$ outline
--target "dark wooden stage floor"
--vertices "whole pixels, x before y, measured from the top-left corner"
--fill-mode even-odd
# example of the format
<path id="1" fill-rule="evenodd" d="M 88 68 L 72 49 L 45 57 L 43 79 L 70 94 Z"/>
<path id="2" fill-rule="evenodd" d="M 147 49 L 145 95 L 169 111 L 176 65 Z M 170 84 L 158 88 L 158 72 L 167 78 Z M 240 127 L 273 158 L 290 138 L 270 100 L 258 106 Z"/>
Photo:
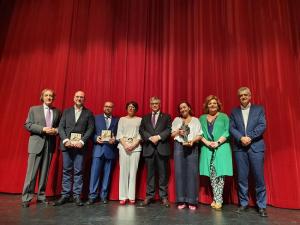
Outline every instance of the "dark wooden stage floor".
<path id="1" fill-rule="evenodd" d="M 281 209 L 272 207 L 268 207 L 269 218 L 261 218 L 256 212 L 254 208 L 249 209 L 247 213 L 239 215 L 234 212 L 236 205 L 225 205 L 223 211 L 213 211 L 210 206 L 201 204 L 197 210 L 193 212 L 187 209 L 178 210 L 173 203 L 170 208 L 162 208 L 158 202 L 148 207 L 144 208 L 128 205 L 124 206 L 120 206 L 117 201 L 111 201 L 106 205 L 100 203 L 90 206 L 77 207 L 74 203 L 69 203 L 59 207 L 54 207 L 50 205 L 36 205 L 35 202 L 28 208 L 22 208 L 20 202 L 20 195 L 0 194 L 0 225 L 7 225 L 28 224 L 33 225 L 78 225 L 134 225 L 138 224 L 147 225 L 166 225 L 170 224 L 175 225 L 189 224 L 238 225 L 258 225 L 262 224 L 279 225 L 293 225 L 300 224 L 300 210 L 295 210 Z"/>

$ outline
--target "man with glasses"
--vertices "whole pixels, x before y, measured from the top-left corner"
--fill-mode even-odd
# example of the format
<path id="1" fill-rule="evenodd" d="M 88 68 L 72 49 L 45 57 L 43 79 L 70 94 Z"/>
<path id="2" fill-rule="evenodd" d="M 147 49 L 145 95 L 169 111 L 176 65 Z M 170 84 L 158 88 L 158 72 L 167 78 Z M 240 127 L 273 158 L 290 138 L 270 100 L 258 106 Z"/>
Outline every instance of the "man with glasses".
<path id="1" fill-rule="evenodd" d="M 150 97 L 150 107 L 152 112 L 142 118 L 140 129 L 140 133 L 143 140 L 143 158 L 144 156 L 148 172 L 147 177 L 147 187 L 146 196 L 145 200 L 141 204 L 141 206 L 146 206 L 150 204 L 154 200 L 155 192 L 155 171 L 159 176 L 159 195 L 161 199 L 163 206 L 168 207 L 170 206 L 168 199 L 168 173 L 170 150 L 169 142 L 169 138 L 171 133 L 171 116 L 160 111 L 161 102 L 158 97 Z"/>
<path id="2" fill-rule="evenodd" d="M 113 167 L 113 163 L 117 153 L 116 142 L 115 138 L 117 133 L 118 119 L 112 115 L 113 110 L 114 106 L 113 102 L 108 101 L 104 103 L 103 112 L 105 113 L 95 116 L 95 132 L 93 138 L 94 146 L 93 150 L 91 171 L 89 191 L 89 199 L 87 203 L 89 205 L 94 204 L 99 198 L 104 204 L 108 204 L 108 189 L 110 182 L 110 177 Z M 102 181 L 101 183 L 100 177 L 102 177 Z"/>

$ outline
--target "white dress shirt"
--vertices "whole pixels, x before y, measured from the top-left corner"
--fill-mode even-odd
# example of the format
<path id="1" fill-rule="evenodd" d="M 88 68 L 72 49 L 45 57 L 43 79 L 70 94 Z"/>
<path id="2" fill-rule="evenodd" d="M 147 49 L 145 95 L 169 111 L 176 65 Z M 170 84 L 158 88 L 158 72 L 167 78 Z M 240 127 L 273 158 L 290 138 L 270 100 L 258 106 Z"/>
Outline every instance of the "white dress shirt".
<path id="1" fill-rule="evenodd" d="M 250 103 L 245 107 L 244 108 L 241 104 L 241 108 L 244 124 L 245 128 L 245 132 L 247 130 L 247 126 L 249 114 L 251 105 L 251 103 Z"/>

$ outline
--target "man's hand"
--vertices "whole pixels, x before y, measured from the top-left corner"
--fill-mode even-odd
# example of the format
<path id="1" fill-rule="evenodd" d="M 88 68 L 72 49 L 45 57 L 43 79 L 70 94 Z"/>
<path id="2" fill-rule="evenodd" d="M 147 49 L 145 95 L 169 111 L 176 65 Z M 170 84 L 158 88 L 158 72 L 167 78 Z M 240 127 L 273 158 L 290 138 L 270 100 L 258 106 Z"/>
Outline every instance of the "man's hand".
<path id="1" fill-rule="evenodd" d="M 77 148 L 81 149 L 83 146 L 83 145 L 80 141 L 76 141 L 73 145 L 76 149 Z"/>
<path id="2" fill-rule="evenodd" d="M 49 135 L 56 135 L 58 132 L 56 128 L 46 127 L 44 127 L 43 130 L 43 132 Z"/>
<path id="3" fill-rule="evenodd" d="M 66 148 L 70 148 L 73 147 L 71 141 L 66 141 L 64 144 L 64 145 Z"/>
<path id="4" fill-rule="evenodd" d="M 160 139 L 161 138 L 157 135 L 153 136 L 152 135 L 149 139 L 152 143 L 156 145 Z"/>
<path id="5" fill-rule="evenodd" d="M 115 143 L 116 140 L 115 137 L 113 137 L 109 139 L 109 144 L 111 144 L 111 145 Z"/>
<path id="6" fill-rule="evenodd" d="M 96 140 L 97 143 L 99 144 L 103 144 L 104 143 L 101 138 L 101 136 L 98 136 Z"/>
<path id="7" fill-rule="evenodd" d="M 243 136 L 240 140 L 243 146 L 249 146 L 247 145 L 251 144 L 251 138 L 246 136 Z"/>

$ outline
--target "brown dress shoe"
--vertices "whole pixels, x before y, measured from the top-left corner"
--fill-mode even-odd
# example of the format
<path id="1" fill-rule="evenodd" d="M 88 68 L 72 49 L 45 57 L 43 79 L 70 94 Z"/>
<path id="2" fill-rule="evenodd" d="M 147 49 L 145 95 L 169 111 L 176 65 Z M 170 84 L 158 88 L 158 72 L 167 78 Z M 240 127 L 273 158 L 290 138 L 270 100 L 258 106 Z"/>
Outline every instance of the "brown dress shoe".
<path id="1" fill-rule="evenodd" d="M 169 208 L 170 206 L 170 204 L 167 198 L 163 198 L 161 203 L 164 207 Z"/>

